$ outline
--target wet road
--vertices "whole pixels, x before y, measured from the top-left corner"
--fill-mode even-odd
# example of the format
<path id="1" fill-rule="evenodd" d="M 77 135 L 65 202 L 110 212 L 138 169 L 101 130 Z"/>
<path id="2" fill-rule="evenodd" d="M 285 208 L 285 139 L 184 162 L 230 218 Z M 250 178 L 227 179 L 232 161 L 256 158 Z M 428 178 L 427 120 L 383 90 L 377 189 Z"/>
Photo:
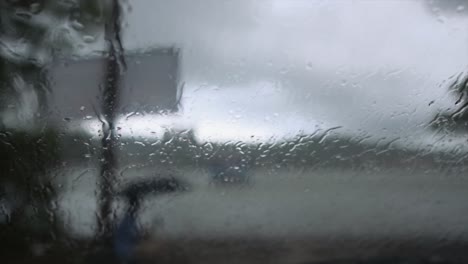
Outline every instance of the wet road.
<path id="1" fill-rule="evenodd" d="M 303 170 L 261 169 L 250 171 L 248 183 L 221 186 L 213 184 L 208 173 L 202 170 L 186 168 L 174 172 L 175 176 L 191 184 L 189 191 L 178 194 L 146 198 L 142 205 L 141 224 L 151 234 L 167 238 L 217 238 L 230 237 L 237 238 L 248 237 L 265 238 L 342 237 L 375 239 L 384 238 L 411 239 L 420 238 L 453 239 L 468 238 L 468 175 L 456 175 L 434 170 L 424 173 L 398 169 L 356 171 L 307 169 Z M 95 186 L 96 170 L 77 167 L 67 172 L 63 186 L 59 206 L 66 223 L 73 234 L 86 237 L 92 235 L 95 224 Z M 136 181 L 140 175 L 152 175 L 153 168 L 126 169 L 121 178 L 122 183 Z M 124 205 L 117 199 L 116 211 L 121 212 Z"/>

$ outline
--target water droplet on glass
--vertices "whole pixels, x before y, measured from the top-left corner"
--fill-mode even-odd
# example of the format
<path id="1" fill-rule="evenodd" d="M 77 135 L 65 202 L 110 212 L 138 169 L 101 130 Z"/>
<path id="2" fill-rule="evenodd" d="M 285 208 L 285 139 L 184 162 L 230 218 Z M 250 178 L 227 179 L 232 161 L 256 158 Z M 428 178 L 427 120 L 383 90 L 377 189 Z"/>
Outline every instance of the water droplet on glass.
<path id="1" fill-rule="evenodd" d="M 31 13 L 36 14 L 40 12 L 41 11 L 41 7 L 42 7 L 40 3 L 35 3 L 31 4 L 29 8 L 30 12 L 33 12 Z"/>
<path id="2" fill-rule="evenodd" d="M 143 142 L 139 141 L 135 141 L 134 144 L 139 145 L 145 147 L 146 146 Z"/>
<path id="3" fill-rule="evenodd" d="M 19 18 L 28 20 L 31 19 L 32 16 L 30 12 L 23 12 L 19 11 L 14 14 Z"/>
<path id="4" fill-rule="evenodd" d="M 446 21 L 446 17 L 441 15 L 440 14 L 437 18 L 437 21 L 441 23 L 445 23 Z"/>
<path id="5" fill-rule="evenodd" d="M 74 28 L 76 30 L 82 30 L 84 29 L 84 25 L 79 22 L 75 20 L 75 22 L 74 20 L 71 24 L 72 28 Z M 87 37 L 91 37 L 93 36 L 89 36 Z"/>
<path id="6" fill-rule="evenodd" d="M 87 35 L 83 36 L 83 41 L 87 43 L 91 43 L 95 41 L 95 37 L 90 35 Z"/>

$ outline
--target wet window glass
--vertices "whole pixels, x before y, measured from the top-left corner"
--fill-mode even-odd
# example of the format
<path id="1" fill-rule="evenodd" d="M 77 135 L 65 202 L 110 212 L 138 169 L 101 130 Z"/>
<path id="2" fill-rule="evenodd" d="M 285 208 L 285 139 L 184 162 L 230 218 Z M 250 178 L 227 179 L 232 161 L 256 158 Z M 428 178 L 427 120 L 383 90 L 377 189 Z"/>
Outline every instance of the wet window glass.
<path id="1" fill-rule="evenodd" d="M 465 0 L 416 0 L 412 1 L 204 0 L 0 0 L 0 263 L 368 263 L 468 263 L 468 7 Z"/>

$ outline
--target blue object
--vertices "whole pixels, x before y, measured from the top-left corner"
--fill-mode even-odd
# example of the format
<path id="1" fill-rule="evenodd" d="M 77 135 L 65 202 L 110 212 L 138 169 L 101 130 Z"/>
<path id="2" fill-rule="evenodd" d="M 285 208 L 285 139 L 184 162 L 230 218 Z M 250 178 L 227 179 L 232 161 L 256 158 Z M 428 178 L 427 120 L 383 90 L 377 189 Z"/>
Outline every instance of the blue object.
<path id="1" fill-rule="evenodd" d="M 114 247 L 116 255 L 123 263 L 127 263 L 131 261 L 134 257 L 134 253 L 138 242 L 139 242 L 139 230 L 138 225 L 136 219 L 136 210 L 128 210 L 125 216 L 117 227 L 115 231 L 114 243 Z"/>
<path id="2" fill-rule="evenodd" d="M 122 263 L 134 263 L 135 259 L 135 250 L 140 240 L 141 234 L 137 221 L 137 217 L 140 209 L 140 201 L 146 196 L 152 194 L 154 195 L 186 190 L 186 187 L 182 185 L 179 181 L 171 177 L 169 178 L 165 178 L 153 179 L 149 181 L 143 181 L 132 184 L 123 190 L 120 194 L 125 197 L 128 203 L 128 208 L 123 218 L 114 231 L 114 240 L 113 240 L 115 255 Z"/>

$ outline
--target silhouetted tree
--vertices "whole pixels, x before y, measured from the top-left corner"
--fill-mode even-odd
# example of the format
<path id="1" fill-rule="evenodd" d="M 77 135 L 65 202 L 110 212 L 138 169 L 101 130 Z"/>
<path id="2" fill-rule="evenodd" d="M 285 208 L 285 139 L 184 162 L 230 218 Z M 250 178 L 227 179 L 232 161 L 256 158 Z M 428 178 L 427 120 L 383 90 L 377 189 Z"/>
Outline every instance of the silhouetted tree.
<path id="1" fill-rule="evenodd" d="M 49 171 L 59 163 L 58 147 L 59 135 L 58 129 L 48 121 L 49 108 L 48 96 L 51 91 L 48 81 L 49 76 L 46 66 L 58 57 L 65 57 L 74 53 L 81 47 L 85 46 L 92 39 L 105 31 L 104 26 L 108 20 L 111 4 L 110 0 L 97 1 L 93 0 L 62 1 L 50 0 L 0 0 L 0 196 L 5 195 L 4 186 L 14 186 L 17 202 L 11 202 L 17 205 L 9 218 L 10 233 L 13 238 L 25 241 L 34 237 L 53 238 L 57 235 L 56 203 L 53 202 L 56 196 L 53 181 Z M 8 243 L 14 244 L 10 239 Z"/>
<path id="2" fill-rule="evenodd" d="M 449 86 L 449 92 L 453 93 L 454 103 L 454 107 L 442 112 L 437 114 L 431 123 L 431 126 L 435 129 L 441 129 L 455 132 L 459 133 L 464 132 L 468 132 L 468 75 L 460 74 Z"/>

